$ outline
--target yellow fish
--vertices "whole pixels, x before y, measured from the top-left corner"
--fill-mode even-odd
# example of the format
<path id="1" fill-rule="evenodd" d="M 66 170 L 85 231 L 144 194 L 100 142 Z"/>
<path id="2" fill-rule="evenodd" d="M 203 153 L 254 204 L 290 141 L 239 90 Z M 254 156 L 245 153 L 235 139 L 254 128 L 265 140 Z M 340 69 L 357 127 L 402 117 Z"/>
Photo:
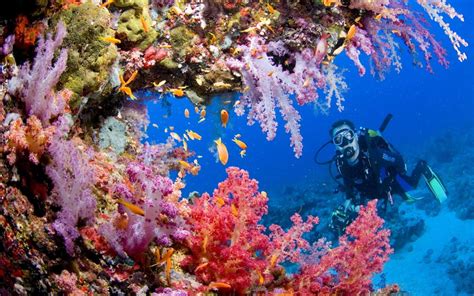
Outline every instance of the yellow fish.
<path id="1" fill-rule="evenodd" d="M 117 202 L 121 204 L 131 211 L 133 213 L 139 215 L 144 216 L 145 214 L 144 210 L 137 206 L 122 199 L 119 199 Z"/>
<path id="2" fill-rule="evenodd" d="M 174 132 L 170 132 L 170 136 L 174 139 L 180 142 L 182 141 L 181 137 L 176 133 Z"/>
<path id="3" fill-rule="evenodd" d="M 216 204 L 220 207 L 221 207 L 225 204 L 225 200 L 221 197 L 216 197 L 215 200 Z"/>
<path id="4" fill-rule="evenodd" d="M 183 141 L 183 149 L 186 151 L 188 151 L 188 147 L 187 142 L 183 139 L 182 143 Z"/>
<path id="5" fill-rule="evenodd" d="M 240 146 L 238 147 L 244 150 L 248 148 L 247 147 L 246 143 L 245 143 L 242 141 L 236 138 L 235 137 L 232 141 L 238 145 L 236 146 Z"/>
<path id="6" fill-rule="evenodd" d="M 349 40 L 350 40 L 355 36 L 357 28 L 356 25 L 352 25 L 349 30 L 347 34 L 347 35 L 346 39 Z"/>
<path id="7" fill-rule="evenodd" d="M 220 161 L 223 165 L 226 165 L 228 161 L 228 156 L 229 158 L 228 152 L 226 146 L 222 143 L 221 138 L 218 139 L 214 141 L 216 143 L 217 147 L 218 157 Z"/>
<path id="8" fill-rule="evenodd" d="M 246 154 L 246 150 L 241 150 L 240 153 L 241 158 L 243 158 Z"/>
<path id="9" fill-rule="evenodd" d="M 227 110 L 223 109 L 220 114 L 221 116 L 221 122 L 223 127 L 226 128 L 226 126 L 228 122 L 229 118 L 229 114 L 228 114 Z"/>
<path id="10" fill-rule="evenodd" d="M 201 135 L 200 135 L 197 133 L 191 130 L 186 130 L 186 132 L 189 138 L 193 140 L 200 140 L 202 139 Z"/>
<path id="11" fill-rule="evenodd" d="M 121 42 L 122 41 L 118 39 L 113 37 L 100 37 L 100 41 L 101 39 L 102 41 L 114 44 L 120 44 Z"/>
<path id="12" fill-rule="evenodd" d="M 238 217 L 238 211 L 234 204 L 232 204 L 231 207 L 231 213 L 236 217 Z"/>
<path id="13" fill-rule="evenodd" d="M 187 169 L 191 168 L 191 166 L 188 162 L 181 160 L 179 160 L 179 164 L 184 168 Z"/>

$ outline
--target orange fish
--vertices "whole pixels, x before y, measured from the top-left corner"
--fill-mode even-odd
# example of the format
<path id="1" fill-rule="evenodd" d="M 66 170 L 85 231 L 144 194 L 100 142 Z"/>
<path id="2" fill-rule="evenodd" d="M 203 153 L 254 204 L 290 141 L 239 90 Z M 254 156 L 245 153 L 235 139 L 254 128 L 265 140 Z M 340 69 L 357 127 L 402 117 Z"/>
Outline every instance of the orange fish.
<path id="1" fill-rule="evenodd" d="M 203 118 L 206 116 L 206 110 L 207 109 L 203 108 L 200 113 L 200 117 Z"/>
<path id="2" fill-rule="evenodd" d="M 186 169 L 190 169 L 191 167 L 191 166 L 188 162 L 181 160 L 179 160 L 179 164 L 182 165 L 180 166 Z"/>
<path id="3" fill-rule="evenodd" d="M 196 105 L 194 109 L 196 114 L 198 114 L 199 113 L 199 109 Z"/>
<path id="4" fill-rule="evenodd" d="M 232 286 L 229 284 L 222 282 L 212 282 L 208 285 L 209 289 L 230 289 Z"/>
<path id="5" fill-rule="evenodd" d="M 352 25 L 349 30 L 347 34 L 347 35 L 346 39 L 349 40 L 350 40 L 355 36 L 357 27 L 355 26 L 357 25 Z"/>
<path id="6" fill-rule="evenodd" d="M 235 137 L 232 141 L 238 145 L 239 147 L 240 148 L 244 150 L 248 148 L 247 147 L 246 143 L 245 143 L 242 141 L 236 138 Z"/>
<path id="7" fill-rule="evenodd" d="M 218 156 L 220 161 L 223 165 L 226 165 L 228 161 L 228 152 L 226 147 L 222 142 L 220 137 L 218 140 L 214 141 L 216 143 L 217 147 Z"/>
<path id="8" fill-rule="evenodd" d="M 202 139 L 201 135 L 200 135 L 197 133 L 191 130 L 186 130 L 186 132 L 188 136 L 191 140 L 200 140 Z"/>
<path id="9" fill-rule="evenodd" d="M 236 217 L 238 217 L 238 210 L 234 204 L 232 204 L 231 207 L 231 213 Z"/>
<path id="10" fill-rule="evenodd" d="M 170 89 L 170 91 L 173 95 L 177 97 L 181 97 L 184 96 L 184 92 L 183 89 L 177 88 L 179 89 Z"/>
<path id="11" fill-rule="evenodd" d="M 147 33 L 149 32 L 149 28 L 147 23 L 143 15 L 142 16 L 141 14 L 140 19 L 144 32 Z"/>
<path id="12" fill-rule="evenodd" d="M 220 207 L 221 207 L 225 204 L 225 200 L 221 197 L 216 197 L 215 200 L 216 204 Z"/>
<path id="13" fill-rule="evenodd" d="M 189 110 L 186 108 L 184 111 L 184 116 L 187 118 L 189 118 L 190 114 Z"/>
<path id="14" fill-rule="evenodd" d="M 133 72 L 129 79 L 126 82 L 124 79 L 122 74 L 119 75 L 120 82 L 121 84 L 118 90 L 126 94 L 131 98 L 135 100 L 136 98 L 133 94 L 131 88 L 127 86 L 137 77 L 138 71 L 134 71 L 136 72 Z"/>
<path id="15" fill-rule="evenodd" d="M 263 285 L 265 280 L 261 272 L 259 271 L 257 271 L 257 273 L 259 280 L 259 285 Z"/>
<path id="16" fill-rule="evenodd" d="M 200 270 L 206 267 L 206 266 L 210 263 L 207 262 L 203 263 L 196 267 L 196 269 L 194 271 L 195 273 Z"/>
<path id="17" fill-rule="evenodd" d="M 145 214 L 144 210 L 137 206 L 122 199 L 119 199 L 117 202 L 121 204 L 131 211 L 133 213 L 139 215 L 144 216 Z"/>
<path id="18" fill-rule="evenodd" d="M 101 4 L 100 7 L 103 8 L 104 8 L 110 5 L 111 4 L 113 4 L 115 0 L 107 0 L 107 1 Z"/>
<path id="19" fill-rule="evenodd" d="M 229 119 L 229 115 L 227 111 L 228 110 L 222 109 L 220 115 L 221 113 L 221 122 L 223 127 L 225 128 L 227 124 Z"/>

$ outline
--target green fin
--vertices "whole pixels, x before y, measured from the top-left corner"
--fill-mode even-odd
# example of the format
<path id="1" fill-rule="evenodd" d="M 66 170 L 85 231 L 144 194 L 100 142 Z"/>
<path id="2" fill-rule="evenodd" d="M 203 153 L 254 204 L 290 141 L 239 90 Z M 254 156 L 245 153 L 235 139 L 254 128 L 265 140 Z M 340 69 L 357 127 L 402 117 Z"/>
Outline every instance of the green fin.
<path id="1" fill-rule="evenodd" d="M 422 199 L 424 198 L 422 197 L 415 197 L 408 193 L 409 192 L 404 192 L 402 196 L 403 200 L 404 199 L 406 203 L 410 204 Z"/>
<path id="2" fill-rule="evenodd" d="M 437 200 L 441 203 L 443 203 L 447 198 L 447 191 L 440 178 L 434 173 L 432 169 L 428 166 L 428 170 L 429 170 L 428 174 L 424 176 L 425 178 L 426 183 L 429 189 Z"/>

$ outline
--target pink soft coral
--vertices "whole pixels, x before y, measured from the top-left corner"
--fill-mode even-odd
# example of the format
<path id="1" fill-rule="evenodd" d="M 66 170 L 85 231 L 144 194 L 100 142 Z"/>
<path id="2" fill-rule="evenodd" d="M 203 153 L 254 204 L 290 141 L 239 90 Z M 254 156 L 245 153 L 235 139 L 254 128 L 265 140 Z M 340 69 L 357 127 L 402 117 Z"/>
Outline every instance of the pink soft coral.
<path id="1" fill-rule="evenodd" d="M 377 216 L 376 209 L 376 201 L 374 200 L 360 210 L 358 218 L 347 228 L 346 233 L 339 239 L 340 245 L 324 254 L 318 263 L 304 264 L 301 271 L 295 278 L 294 287 L 296 288 L 296 292 L 302 295 L 353 295 L 368 294 L 372 291 L 371 284 L 371 278 L 374 273 L 381 272 L 384 263 L 388 260 L 388 256 L 393 252 L 389 244 L 389 239 L 390 231 L 382 228 L 384 220 Z"/>
<path id="2" fill-rule="evenodd" d="M 21 118 L 16 119 L 11 123 L 10 128 L 6 135 L 7 144 L 5 148 L 9 153 L 8 158 L 10 164 L 15 163 L 19 154 L 28 155 L 29 160 L 34 164 L 38 164 L 40 158 L 43 154 L 51 141 L 55 128 L 52 126 L 44 128 L 40 120 L 35 116 L 31 116 L 27 119 L 27 123 L 25 126 Z"/>
<path id="3" fill-rule="evenodd" d="M 258 191 L 258 181 L 249 178 L 248 172 L 234 167 L 227 168 L 228 178 L 219 184 L 212 196 L 206 193 L 202 197 L 193 199 L 188 222 L 192 227 L 194 235 L 188 240 L 191 254 L 185 261 L 183 265 L 194 269 L 199 280 L 206 284 L 213 282 L 223 282 L 229 284 L 235 293 L 242 293 L 249 292 L 252 287 L 256 287 L 263 284 L 272 277 L 271 271 L 277 263 L 288 258 L 296 260 L 299 256 L 299 251 L 309 245 L 301 236 L 305 232 L 310 230 L 317 219 L 310 217 L 306 223 L 297 215 L 293 217 L 294 226 L 287 232 L 276 226 L 272 226 L 273 234 L 269 237 L 264 233 L 265 226 L 258 224 L 263 215 L 267 213 L 267 203 L 268 199 L 266 193 Z"/>

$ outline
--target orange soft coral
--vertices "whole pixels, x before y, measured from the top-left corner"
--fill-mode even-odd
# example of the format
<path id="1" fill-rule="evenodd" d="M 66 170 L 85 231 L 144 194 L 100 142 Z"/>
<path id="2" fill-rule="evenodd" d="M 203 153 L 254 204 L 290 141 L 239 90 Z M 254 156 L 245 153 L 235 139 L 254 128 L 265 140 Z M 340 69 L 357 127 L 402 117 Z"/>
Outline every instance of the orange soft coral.
<path id="1" fill-rule="evenodd" d="M 44 28 L 41 23 L 30 24 L 28 18 L 24 15 L 19 15 L 16 20 L 15 35 L 15 46 L 20 48 L 27 49 L 35 45 L 37 38 Z"/>
<path id="2" fill-rule="evenodd" d="M 9 152 L 8 159 L 11 165 L 15 163 L 19 154 L 28 155 L 29 160 L 35 164 L 38 164 L 40 159 L 50 142 L 56 127 L 51 126 L 44 129 L 40 120 L 35 116 L 30 116 L 27 121 L 27 125 L 24 125 L 22 119 L 19 118 L 12 122 L 6 136 L 7 142 L 5 150 Z"/>

